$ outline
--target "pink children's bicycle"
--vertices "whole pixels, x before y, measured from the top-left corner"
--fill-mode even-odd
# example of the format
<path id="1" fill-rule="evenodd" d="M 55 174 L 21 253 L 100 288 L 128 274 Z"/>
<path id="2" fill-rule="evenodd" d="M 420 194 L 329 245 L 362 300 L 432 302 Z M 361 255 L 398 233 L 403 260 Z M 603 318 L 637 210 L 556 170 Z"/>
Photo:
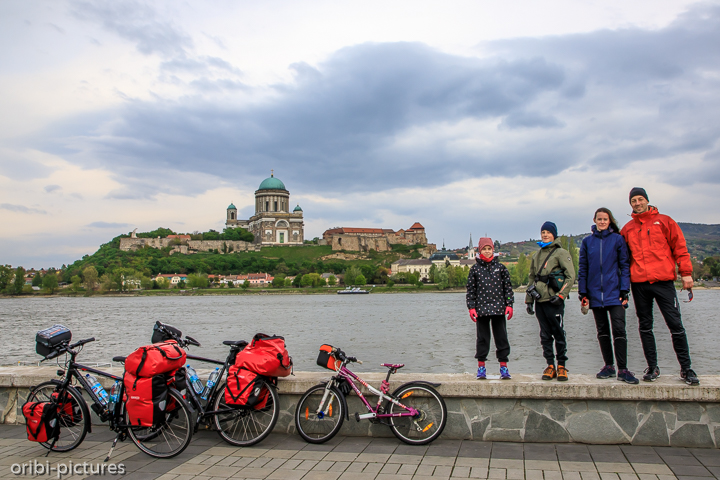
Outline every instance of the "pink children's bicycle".
<path id="1" fill-rule="evenodd" d="M 323 443 L 334 437 L 340 429 L 345 419 L 349 417 L 346 395 L 354 391 L 367 408 L 368 413 L 355 413 L 355 418 L 358 422 L 364 419 L 389 426 L 395 436 L 404 442 L 413 445 L 427 444 L 440 436 L 447 422 L 447 408 L 442 397 L 435 389 L 439 384 L 422 381 L 415 381 L 403 384 L 390 395 L 389 390 L 389 378 L 405 364 L 380 364 L 388 369 L 388 373 L 379 390 L 374 388 L 347 368 L 347 363 L 356 362 L 362 364 L 357 358 L 348 356 L 340 349 L 327 345 L 322 345 L 317 361 L 319 365 L 337 372 L 330 380 L 312 387 L 304 393 L 297 405 L 295 413 L 295 424 L 299 434 L 309 443 Z M 373 406 L 355 384 L 355 380 L 365 387 L 373 394 L 378 396 L 377 404 Z"/>

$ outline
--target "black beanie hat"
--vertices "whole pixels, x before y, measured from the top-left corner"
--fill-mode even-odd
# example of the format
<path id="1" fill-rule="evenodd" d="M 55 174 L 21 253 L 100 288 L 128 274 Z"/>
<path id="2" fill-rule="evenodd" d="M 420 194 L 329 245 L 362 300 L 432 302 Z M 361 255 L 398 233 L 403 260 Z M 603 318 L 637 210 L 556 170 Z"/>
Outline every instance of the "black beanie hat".
<path id="1" fill-rule="evenodd" d="M 648 201 L 649 201 L 648 196 L 644 188 L 639 187 L 635 187 L 631 189 L 629 196 L 629 200 L 636 196 L 642 196 Z"/>
<path id="2" fill-rule="evenodd" d="M 557 228 L 556 226 L 553 222 L 547 221 L 542 225 L 541 229 L 541 233 L 544 229 L 548 231 L 553 235 L 554 239 L 557 239 Z"/>

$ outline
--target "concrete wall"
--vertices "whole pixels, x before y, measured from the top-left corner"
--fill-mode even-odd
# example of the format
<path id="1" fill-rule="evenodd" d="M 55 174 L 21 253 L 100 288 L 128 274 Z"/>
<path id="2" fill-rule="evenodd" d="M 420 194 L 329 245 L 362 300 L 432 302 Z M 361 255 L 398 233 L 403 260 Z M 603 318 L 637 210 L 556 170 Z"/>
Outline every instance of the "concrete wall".
<path id="1" fill-rule="evenodd" d="M 420 379 L 442 383 L 438 390 L 445 398 L 450 416 L 442 438 L 467 439 L 491 441 L 616 444 L 718 448 L 720 444 L 720 377 L 701 377 L 701 386 L 690 388 L 675 377 L 663 376 L 657 382 L 631 386 L 612 380 L 598 380 L 591 376 L 573 375 L 568 383 L 544 382 L 535 375 L 514 375 L 511 381 L 490 380 L 478 381 L 468 374 L 439 375 L 435 374 L 396 374 L 391 379 L 391 389 L 407 381 Z M 55 376 L 56 367 L 1 367 L 0 372 L 0 423 L 22 423 L 21 406 L 27 396 L 28 387 Z M 300 396 L 306 389 L 331 375 L 327 373 L 296 372 L 295 376 L 280 380 L 281 415 L 275 431 L 294 433 L 293 411 Z M 365 436 L 392 436 L 386 426 L 351 420 L 345 422 L 341 434 Z M 349 399 L 349 412 L 365 411 L 354 393 Z M 385 377 L 382 373 L 361 374 L 375 386 Z M 208 370 L 199 372 L 203 379 L 209 374 Z M 113 371 L 121 375 L 122 370 L 118 368 Z"/>

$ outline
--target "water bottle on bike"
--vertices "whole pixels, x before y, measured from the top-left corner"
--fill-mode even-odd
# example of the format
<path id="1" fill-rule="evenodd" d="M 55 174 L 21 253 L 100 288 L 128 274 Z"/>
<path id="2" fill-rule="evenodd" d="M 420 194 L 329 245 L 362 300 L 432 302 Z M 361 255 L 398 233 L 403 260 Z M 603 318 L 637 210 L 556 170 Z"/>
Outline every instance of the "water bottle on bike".
<path id="1" fill-rule="evenodd" d="M 110 391 L 108 409 L 111 413 L 113 411 L 114 405 L 118 403 L 121 386 L 122 381 L 117 380 L 113 385 Z"/>
<path id="2" fill-rule="evenodd" d="M 203 400 L 207 400 L 210 392 L 212 388 L 216 383 L 218 379 L 219 375 L 219 367 L 216 367 L 215 371 L 212 372 L 209 377 L 205 388 L 202 393 L 201 397 Z"/>
<path id="3" fill-rule="evenodd" d="M 199 395 L 203 390 L 203 386 L 195 370 L 191 366 L 187 365 L 185 366 L 187 373 L 187 375 L 194 391 Z"/>
<path id="4" fill-rule="evenodd" d="M 109 402 L 109 397 L 107 393 L 98 380 L 93 376 L 89 374 L 86 374 L 86 379 L 92 391 L 98 399 L 103 406 L 107 406 Z"/>

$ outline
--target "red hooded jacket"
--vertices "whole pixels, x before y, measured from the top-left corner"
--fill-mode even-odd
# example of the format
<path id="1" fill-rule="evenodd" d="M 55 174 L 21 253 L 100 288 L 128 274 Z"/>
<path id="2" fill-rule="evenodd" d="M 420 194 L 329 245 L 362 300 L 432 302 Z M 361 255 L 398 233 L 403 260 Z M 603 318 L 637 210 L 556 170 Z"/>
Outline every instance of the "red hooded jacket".
<path id="1" fill-rule="evenodd" d="M 660 214 L 656 207 L 650 206 L 647 211 L 641 214 L 632 214 L 633 219 L 622 228 L 621 233 L 625 239 L 630 252 L 630 271 L 632 283 L 648 282 L 653 283 L 660 281 L 673 281 L 677 279 L 676 268 L 677 264 L 681 276 L 692 276 L 692 268 L 691 259 L 687 249 L 684 236 L 678 224 L 669 216 Z"/>

